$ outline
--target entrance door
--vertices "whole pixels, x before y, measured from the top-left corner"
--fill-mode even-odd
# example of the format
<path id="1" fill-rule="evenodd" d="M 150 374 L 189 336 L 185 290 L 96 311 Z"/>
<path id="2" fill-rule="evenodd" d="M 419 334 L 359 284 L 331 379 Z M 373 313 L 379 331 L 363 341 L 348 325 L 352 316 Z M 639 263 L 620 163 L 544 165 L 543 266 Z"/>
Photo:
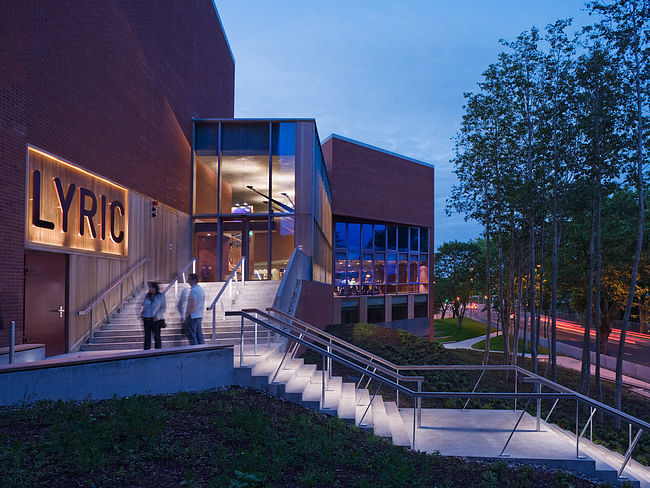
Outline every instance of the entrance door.
<path id="1" fill-rule="evenodd" d="M 36 251 L 25 251 L 25 340 L 29 343 L 41 343 L 46 345 L 46 356 L 51 356 L 67 352 L 66 336 L 67 310 L 66 296 L 67 266 L 67 254 Z"/>
<path id="2" fill-rule="evenodd" d="M 238 217 L 237 220 L 224 219 L 222 226 L 222 279 L 226 279 L 237 265 L 242 256 L 246 256 L 245 276 L 246 280 L 268 280 L 270 275 L 268 255 L 268 248 L 269 244 L 268 237 L 268 219 L 257 219 L 250 217 Z"/>

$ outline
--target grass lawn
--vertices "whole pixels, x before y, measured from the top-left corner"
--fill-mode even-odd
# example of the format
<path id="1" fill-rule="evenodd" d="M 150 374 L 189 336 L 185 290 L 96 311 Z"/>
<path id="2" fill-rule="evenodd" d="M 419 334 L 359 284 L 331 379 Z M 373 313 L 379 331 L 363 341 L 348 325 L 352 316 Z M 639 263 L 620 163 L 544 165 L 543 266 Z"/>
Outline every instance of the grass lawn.
<path id="1" fill-rule="evenodd" d="M 84 487 L 209 488 L 251 488 L 356 487 L 360 488 L 445 487 L 594 487 L 598 485 L 568 473 L 498 462 L 488 463 L 425 454 L 394 446 L 385 440 L 331 417 L 313 412 L 253 390 L 233 388 L 226 390 L 186 393 L 168 396 L 135 397 L 94 402 L 44 402 L 31 407 L 0 410 L 0 487 L 5 488 L 47 487 L 52 488 Z"/>
<path id="2" fill-rule="evenodd" d="M 435 331 L 436 337 L 440 337 L 440 342 L 456 342 L 487 334 L 486 333 L 486 325 L 466 317 L 463 320 L 461 329 L 458 328 L 458 322 L 456 318 L 436 319 L 435 322 Z"/>
<path id="3" fill-rule="evenodd" d="M 490 350 L 504 352 L 504 340 L 502 335 L 500 335 L 496 337 L 491 337 L 490 342 Z M 485 345 L 486 341 L 482 340 L 472 346 L 472 349 L 475 349 L 483 351 L 485 350 Z M 520 355 L 524 347 L 523 339 L 518 339 L 518 350 Z M 540 346 L 539 348 L 539 354 L 548 354 L 548 349 L 544 347 Z M 528 340 L 529 350 L 530 348 L 530 343 Z M 511 351 L 512 353 L 512 346 Z"/>

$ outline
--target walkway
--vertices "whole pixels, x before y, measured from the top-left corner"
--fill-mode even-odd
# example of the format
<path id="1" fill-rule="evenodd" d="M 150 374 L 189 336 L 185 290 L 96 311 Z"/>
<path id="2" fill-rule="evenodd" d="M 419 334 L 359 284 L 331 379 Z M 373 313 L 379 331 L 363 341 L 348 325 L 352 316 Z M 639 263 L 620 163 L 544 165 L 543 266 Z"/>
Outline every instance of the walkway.
<path id="1" fill-rule="evenodd" d="M 639 395 L 650 399 L 650 383 L 628 376 L 623 375 L 623 384 L 631 391 Z M 481 335 L 476 337 L 457 342 L 449 343 L 441 343 L 445 348 L 452 349 L 464 349 L 477 350 L 472 348 L 473 345 L 484 340 L 485 336 Z M 581 371 L 581 361 L 570 357 L 558 355 L 557 361 L 559 366 L 576 371 Z M 615 382 L 615 372 L 601 367 L 601 377 L 606 380 Z M 545 362 L 549 359 L 547 355 L 539 355 L 539 360 Z M 595 365 L 591 364 L 591 374 L 595 375 Z M 499 334 L 495 332 L 489 337 L 495 337 Z"/>

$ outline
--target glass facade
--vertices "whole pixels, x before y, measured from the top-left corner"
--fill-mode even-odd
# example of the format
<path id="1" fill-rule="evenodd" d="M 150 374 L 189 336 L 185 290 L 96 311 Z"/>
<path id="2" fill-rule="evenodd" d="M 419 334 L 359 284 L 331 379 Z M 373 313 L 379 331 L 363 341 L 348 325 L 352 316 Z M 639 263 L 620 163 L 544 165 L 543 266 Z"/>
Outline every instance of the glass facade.
<path id="1" fill-rule="evenodd" d="M 334 227 L 335 254 L 334 259 L 335 274 L 334 283 L 334 294 L 339 297 L 360 295 L 411 294 L 428 292 L 429 268 L 428 240 L 429 229 L 420 227 L 389 225 L 381 223 L 362 223 L 338 221 Z"/>
<path id="2" fill-rule="evenodd" d="M 206 120 L 194 122 L 193 204 L 192 213 L 194 255 L 198 257 L 198 268 L 204 281 L 223 281 L 230 275 L 242 257 L 246 257 L 245 275 L 250 280 L 278 280 L 282 278 L 295 246 L 312 256 L 312 272 L 314 281 L 331 282 L 332 258 L 332 241 L 331 194 L 326 174 L 320 145 L 313 121 Z M 297 196 L 305 202 L 300 215 L 311 215 L 314 225 L 298 218 L 296 208 Z M 312 172 L 313 178 L 299 180 L 311 182 L 299 188 L 297 175 Z M 314 233 L 309 240 L 305 236 L 305 231 Z M 296 240 L 297 235 L 303 236 L 304 244 Z M 302 232 L 296 232 L 301 225 Z"/>

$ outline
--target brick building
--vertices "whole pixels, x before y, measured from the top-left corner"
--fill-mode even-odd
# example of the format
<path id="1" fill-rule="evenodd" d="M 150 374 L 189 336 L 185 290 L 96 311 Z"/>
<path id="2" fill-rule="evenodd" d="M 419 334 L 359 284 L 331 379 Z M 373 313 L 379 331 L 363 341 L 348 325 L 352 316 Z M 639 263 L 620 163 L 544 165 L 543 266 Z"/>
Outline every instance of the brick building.
<path id="1" fill-rule="evenodd" d="M 0 347 L 9 345 L 8 323 L 16 321 L 16 343 L 45 342 L 48 355 L 75 350 L 87 339 L 89 326 L 101 322 L 120 299 L 115 295 L 88 317 L 87 307 L 120 277 L 132 271 L 134 280 L 170 280 L 193 255 L 203 260 L 204 279 L 220 281 L 235 253 L 256 253 L 247 272 L 249 279 L 282 279 L 293 249 L 301 249 L 312 262 L 296 312 L 309 320 L 317 301 L 321 325 L 341 318 L 342 299 L 347 300 L 344 309 L 356 298 L 359 318 L 375 317 L 367 307 L 383 294 L 386 321 L 394 310 L 392 295 L 407 295 L 406 319 L 422 314 L 421 294 L 431 308 L 429 261 L 433 243 L 433 167 L 335 136 L 321 146 L 314 120 L 250 121 L 234 120 L 234 60 L 216 9 L 210 0 L 161 1 L 155 7 L 125 0 L 49 2 L 24 1 L 8 3 L 0 19 L 0 174 L 3 187 L 0 208 Z M 367 225 L 395 225 L 396 239 L 405 232 L 427 239 L 426 250 L 406 250 L 407 259 L 416 258 L 418 270 L 400 281 L 400 251 L 396 247 L 395 281 L 383 284 L 375 280 L 379 272 L 373 263 L 373 287 L 364 289 L 352 274 L 334 278 L 336 246 L 332 214 L 338 223 Z M 227 170 L 246 158 L 259 177 L 241 186 Z M 345 247 L 346 257 L 354 265 L 355 250 Z M 426 256 L 427 273 L 418 271 Z M 374 263 L 382 253 L 373 248 Z M 365 184 L 356 186 L 354 178 L 362 178 Z M 394 263 L 386 261 L 386 269 L 392 272 Z M 395 314 L 402 318 L 403 306 Z"/>

